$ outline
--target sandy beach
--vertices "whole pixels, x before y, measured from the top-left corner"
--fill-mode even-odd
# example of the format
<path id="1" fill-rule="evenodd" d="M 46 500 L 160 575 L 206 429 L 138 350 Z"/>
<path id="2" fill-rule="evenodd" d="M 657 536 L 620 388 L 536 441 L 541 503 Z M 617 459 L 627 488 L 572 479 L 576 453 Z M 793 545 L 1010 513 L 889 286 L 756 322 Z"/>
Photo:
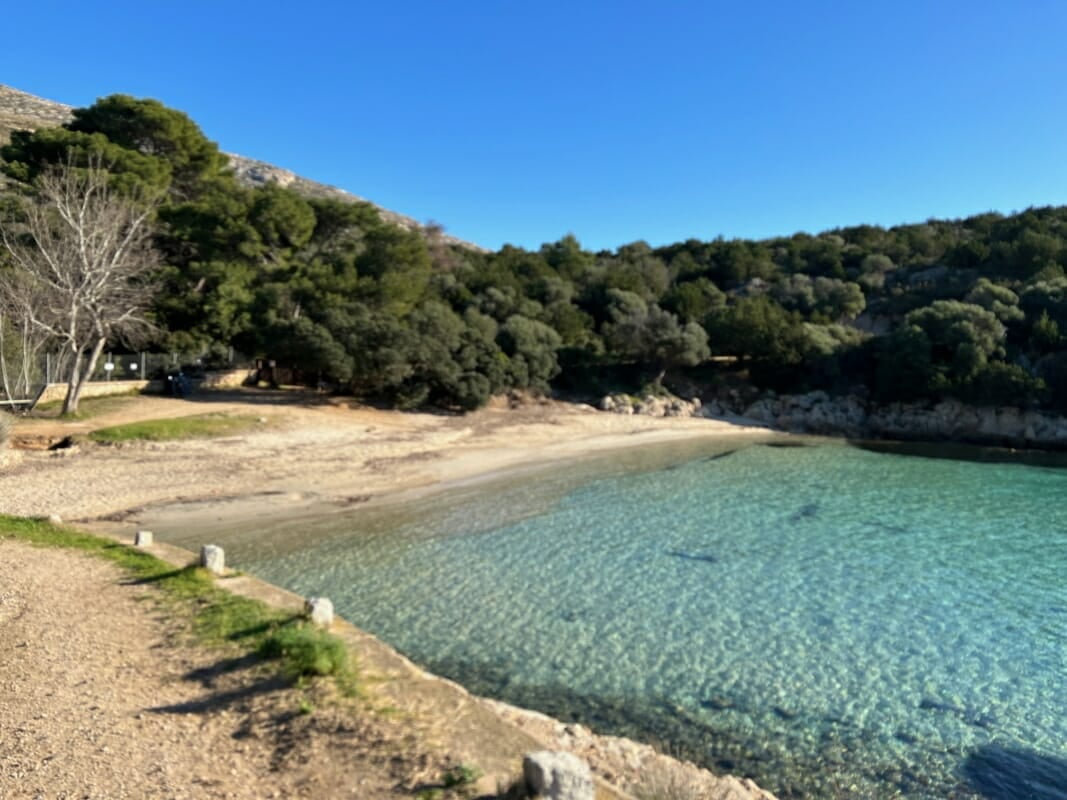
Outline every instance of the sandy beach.
<path id="1" fill-rule="evenodd" d="M 767 429 L 702 418 L 658 418 L 602 413 L 587 406 L 549 401 L 514 405 L 501 400 L 475 413 L 460 416 L 384 411 L 308 395 L 266 392 L 246 393 L 205 393 L 190 401 L 151 397 L 131 398 L 119 408 L 84 421 L 20 420 L 15 431 L 18 442 L 39 447 L 93 429 L 145 419 L 219 412 L 257 416 L 263 429 L 228 438 L 116 445 L 82 444 L 62 450 L 22 450 L 8 467 L 0 471 L 0 513 L 28 516 L 57 514 L 70 521 L 119 520 L 141 508 L 176 502 L 269 498 L 292 505 L 348 506 L 399 491 L 459 481 L 507 469 L 654 443 L 685 442 L 700 438 L 767 436 Z M 230 502 L 234 514 L 241 504 Z"/>

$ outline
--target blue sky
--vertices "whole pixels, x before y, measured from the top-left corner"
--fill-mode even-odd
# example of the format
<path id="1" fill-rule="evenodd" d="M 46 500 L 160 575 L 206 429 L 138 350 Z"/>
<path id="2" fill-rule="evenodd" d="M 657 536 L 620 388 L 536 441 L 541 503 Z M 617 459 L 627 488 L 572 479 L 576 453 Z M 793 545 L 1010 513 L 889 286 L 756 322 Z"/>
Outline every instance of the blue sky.
<path id="1" fill-rule="evenodd" d="M 612 248 L 641 238 L 657 245 L 688 238 L 759 237 L 861 223 L 892 224 L 1067 202 L 1067 3 L 1036 0 L 1008 2 L 606 2 L 272 2 L 94 0 L 90 3 L 37 1 L 5 7 L 0 83 L 78 106 L 114 92 L 153 97 L 190 114 L 223 149 L 276 163 L 424 221 L 434 219 L 458 236 L 495 248 L 506 242 L 533 248 L 571 232 L 590 248 Z"/>

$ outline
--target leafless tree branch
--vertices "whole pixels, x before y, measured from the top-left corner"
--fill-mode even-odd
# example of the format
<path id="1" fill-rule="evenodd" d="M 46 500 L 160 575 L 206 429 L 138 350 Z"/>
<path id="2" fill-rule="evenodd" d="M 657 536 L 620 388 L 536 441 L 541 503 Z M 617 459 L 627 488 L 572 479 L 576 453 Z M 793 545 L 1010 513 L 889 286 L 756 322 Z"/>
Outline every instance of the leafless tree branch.
<path id="1" fill-rule="evenodd" d="M 83 382 L 92 374 L 106 342 L 139 334 L 149 326 L 144 314 L 155 292 L 150 278 L 159 261 L 151 240 L 151 224 L 161 198 L 159 194 L 114 191 L 101 158 L 92 157 L 87 168 L 76 167 L 72 160 L 42 172 L 34 184 L 34 193 L 17 201 L 15 212 L 0 221 L 0 240 L 12 266 L 0 273 L 0 309 L 8 309 L 10 319 L 47 337 L 69 356 L 68 389 L 63 411 L 68 414 L 76 411 Z"/>

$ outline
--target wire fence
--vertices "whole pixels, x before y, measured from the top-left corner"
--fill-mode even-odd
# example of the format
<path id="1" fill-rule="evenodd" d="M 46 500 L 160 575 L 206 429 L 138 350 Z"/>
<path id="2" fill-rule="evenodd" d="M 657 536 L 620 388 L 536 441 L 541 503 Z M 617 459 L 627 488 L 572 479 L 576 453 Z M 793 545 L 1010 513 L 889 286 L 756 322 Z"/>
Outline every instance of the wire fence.
<path id="1" fill-rule="evenodd" d="M 200 377 L 205 371 L 250 368 L 253 364 L 252 360 L 230 348 L 226 352 L 180 353 L 138 352 L 134 353 L 108 352 L 102 354 L 93 372 L 87 379 L 91 382 L 99 382 L 161 379 L 180 373 L 191 378 Z M 45 353 L 31 357 L 4 359 L 0 353 L 0 401 L 20 401 L 34 396 L 45 385 L 65 382 L 70 378 L 71 356 L 61 353 Z"/>

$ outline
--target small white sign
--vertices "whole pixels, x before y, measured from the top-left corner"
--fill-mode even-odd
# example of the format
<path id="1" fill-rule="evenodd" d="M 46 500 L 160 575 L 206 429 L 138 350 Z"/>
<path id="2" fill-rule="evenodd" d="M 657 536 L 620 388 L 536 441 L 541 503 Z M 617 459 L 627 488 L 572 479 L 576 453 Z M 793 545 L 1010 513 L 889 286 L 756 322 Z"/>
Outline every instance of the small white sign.
<path id="1" fill-rule="evenodd" d="M 108 372 L 114 371 L 115 367 L 114 363 L 108 362 L 106 364 L 105 362 L 103 369 Z"/>

